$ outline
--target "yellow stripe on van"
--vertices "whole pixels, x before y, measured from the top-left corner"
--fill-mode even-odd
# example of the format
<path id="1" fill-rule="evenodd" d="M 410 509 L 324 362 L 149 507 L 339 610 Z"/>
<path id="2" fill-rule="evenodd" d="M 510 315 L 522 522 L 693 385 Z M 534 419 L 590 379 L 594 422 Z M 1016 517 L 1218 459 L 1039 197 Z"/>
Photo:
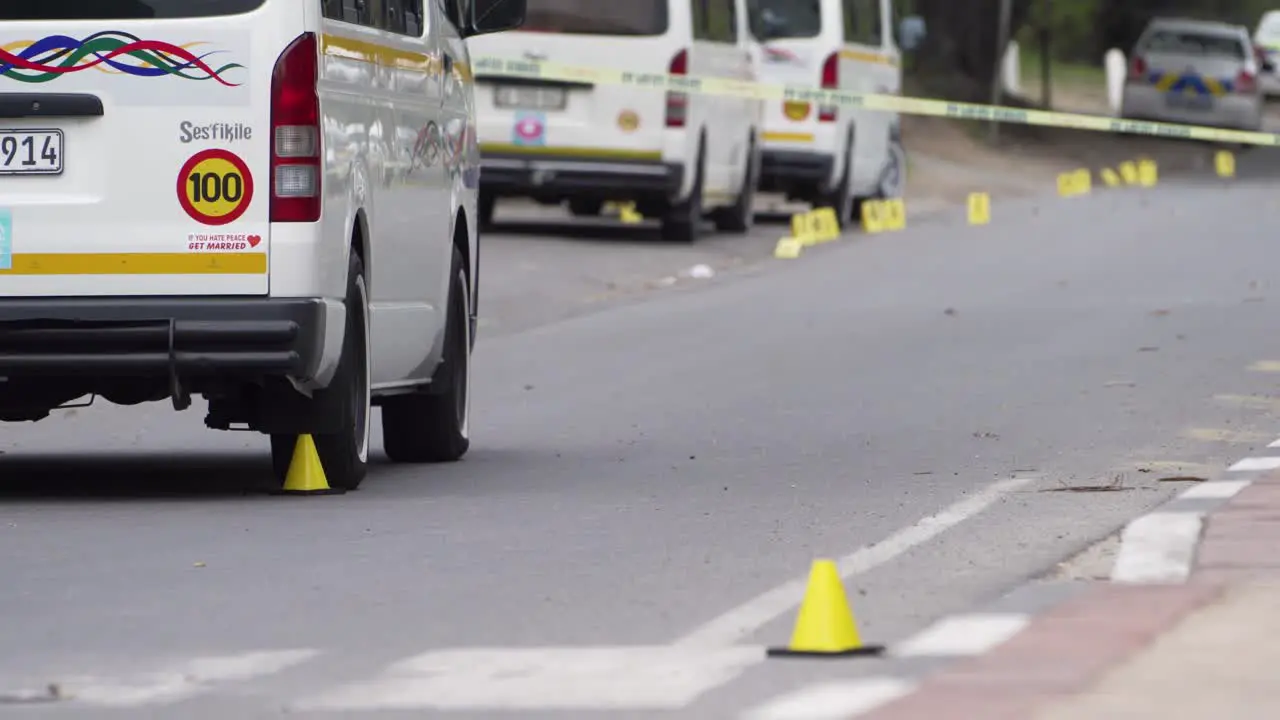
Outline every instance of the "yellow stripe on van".
<path id="1" fill-rule="evenodd" d="M 764 141 L 782 142 L 812 143 L 816 139 L 813 133 L 792 132 L 769 132 L 765 131 L 762 136 Z"/>
<path id="2" fill-rule="evenodd" d="M 322 53 L 327 56 L 353 60 L 386 67 L 408 70 L 416 70 L 429 74 L 437 74 L 443 69 L 439 59 L 426 54 L 409 51 L 377 43 L 329 34 L 323 34 L 322 39 Z"/>
<path id="3" fill-rule="evenodd" d="M 848 50 L 840 50 L 840 57 L 845 60 L 856 61 L 887 65 L 895 67 L 898 65 L 898 61 L 891 56 L 885 55 L 878 53 L 866 51 Z"/>
<path id="4" fill-rule="evenodd" d="M 535 146 L 523 146 L 511 144 L 482 143 L 480 147 L 481 153 L 488 152 L 520 155 L 583 158 L 595 158 L 660 161 L 663 154 L 659 151 L 624 150 L 601 148 L 578 148 Z"/>
<path id="5" fill-rule="evenodd" d="M 266 253 L 236 253 L 214 254 L 180 253 L 107 253 L 25 254 L 17 253 L 12 256 L 12 269 L 0 270 L 0 276 L 107 275 L 199 275 L 266 274 L 268 269 Z"/>

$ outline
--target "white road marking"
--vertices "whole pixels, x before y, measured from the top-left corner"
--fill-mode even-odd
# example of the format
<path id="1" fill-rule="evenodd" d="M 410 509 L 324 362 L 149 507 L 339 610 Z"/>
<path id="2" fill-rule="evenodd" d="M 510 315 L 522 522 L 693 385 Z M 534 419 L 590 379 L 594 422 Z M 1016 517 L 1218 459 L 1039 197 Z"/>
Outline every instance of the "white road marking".
<path id="1" fill-rule="evenodd" d="M 1242 480 L 1238 481 L 1216 481 L 1208 482 L 1189 488 L 1178 496 L 1179 499 L 1196 500 L 1219 500 L 1230 499 L 1247 487 L 1252 484 L 1252 481 Z"/>
<path id="2" fill-rule="evenodd" d="M 741 720 L 843 720 L 869 712 L 910 694 L 915 688 L 915 684 L 904 679 L 889 677 L 873 677 L 845 682 L 815 685 L 775 699 L 743 715 Z"/>
<path id="3" fill-rule="evenodd" d="M 1268 471 L 1280 468 L 1280 457 L 1252 457 L 1242 459 L 1229 467 L 1227 471 L 1236 472 L 1259 471 Z"/>
<path id="4" fill-rule="evenodd" d="M 960 501 L 893 534 L 877 544 L 862 547 L 836 560 L 841 576 L 846 579 L 867 572 L 891 561 L 908 551 L 933 539 L 949 529 L 983 512 L 1005 496 L 1033 482 L 1035 477 L 1018 477 L 993 484 L 970 498 Z M 741 641 L 798 605 L 802 599 L 808 577 L 794 579 L 756 597 L 701 626 L 676 641 L 677 646 L 730 646 Z"/>
<path id="5" fill-rule="evenodd" d="M 977 655 L 987 652 L 1010 639 L 1024 629 L 1030 623 L 1030 617 L 1023 614 L 971 614 L 951 617 L 940 621 L 894 648 L 893 654 L 900 656 L 962 656 Z"/>
<path id="6" fill-rule="evenodd" d="M 1280 437 L 1272 442 L 1266 447 L 1270 448 L 1280 448 Z"/>
<path id="7" fill-rule="evenodd" d="M 454 649 L 431 652 L 401 661 L 373 680 L 342 686 L 297 706 L 296 710 L 313 711 L 402 710 L 632 710 L 672 710 L 685 707 L 706 692 L 737 678 L 741 673 L 765 660 L 763 647 L 700 649 L 665 647 L 538 648 L 515 649 Z"/>
<path id="8" fill-rule="evenodd" d="M 119 678 L 84 676 L 57 681 L 61 691 L 72 703 L 114 707 L 134 707 L 159 704 L 169 704 L 188 699 L 222 684 L 248 680 L 277 673 L 307 661 L 319 654 L 314 650 L 254 651 L 237 655 L 197 658 L 163 670 Z"/>
<path id="9" fill-rule="evenodd" d="M 1156 512 L 1138 518 L 1127 525 L 1121 536 L 1121 545 L 1111 578 L 1114 583 L 1184 583 L 1190 574 L 1196 548 L 1203 525 L 1203 517 L 1195 513 Z"/>

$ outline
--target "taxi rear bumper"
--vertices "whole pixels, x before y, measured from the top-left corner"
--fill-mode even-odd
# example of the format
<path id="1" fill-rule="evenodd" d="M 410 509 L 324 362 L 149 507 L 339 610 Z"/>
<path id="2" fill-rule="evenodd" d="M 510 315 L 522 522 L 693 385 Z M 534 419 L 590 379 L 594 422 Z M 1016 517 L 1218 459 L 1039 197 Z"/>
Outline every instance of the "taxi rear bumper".
<path id="1" fill-rule="evenodd" d="M 1152 86 L 1126 85 L 1122 97 L 1121 114 L 1124 118 L 1188 124 L 1252 131 L 1259 130 L 1262 124 L 1263 106 L 1262 94 L 1256 93 L 1233 93 L 1221 95 L 1190 95 L 1163 91 Z"/>

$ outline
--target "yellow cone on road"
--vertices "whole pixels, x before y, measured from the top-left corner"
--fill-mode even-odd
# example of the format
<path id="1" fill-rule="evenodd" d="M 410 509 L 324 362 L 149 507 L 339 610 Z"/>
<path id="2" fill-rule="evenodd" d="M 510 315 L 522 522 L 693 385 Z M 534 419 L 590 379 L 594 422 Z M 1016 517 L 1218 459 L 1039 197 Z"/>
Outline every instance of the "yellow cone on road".
<path id="1" fill-rule="evenodd" d="M 308 434 L 299 435 L 283 486 L 280 491 L 282 494 L 301 495 L 319 495 L 336 494 L 328 482 L 312 436 Z"/>
<path id="2" fill-rule="evenodd" d="M 1215 153 L 1215 168 L 1219 177 L 1226 179 L 1234 178 L 1236 174 L 1236 164 L 1234 154 L 1226 150 Z"/>
<path id="3" fill-rule="evenodd" d="M 975 192 L 969 194 L 968 201 L 968 221 L 970 225 L 986 225 L 990 223 L 990 197 L 988 193 L 982 192 Z"/>
<path id="4" fill-rule="evenodd" d="M 806 591 L 789 645 L 784 648 L 769 648 L 768 655 L 779 657 L 843 657 L 881 654 L 885 648 L 880 645 L 865 645 L 861 638 L 836 565 L 832 560 L 817 560 L 812 565 Z"/>

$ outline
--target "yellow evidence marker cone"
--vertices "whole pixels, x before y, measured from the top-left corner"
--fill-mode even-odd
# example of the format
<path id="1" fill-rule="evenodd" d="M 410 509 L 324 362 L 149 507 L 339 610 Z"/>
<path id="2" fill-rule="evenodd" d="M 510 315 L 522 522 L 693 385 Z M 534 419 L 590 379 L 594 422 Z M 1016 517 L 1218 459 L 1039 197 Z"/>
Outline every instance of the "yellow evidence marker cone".
<path id="1" fill-rule="evenodd" d="M 768 648 L 767 655 L 777 657 L 843 657 L 881 655 L 885 649 L 883 645 L 867 645 L 862 642 L 835 563 L 830 560 L 817 560 L 812 565 L 806 591 L 789 645 L 784 648 Z"/>
<path id="2" fill-rule="evenodd" d="M 972 192 L 968 197 L 968 223 L 975 226 L 986 225 L 990 223 L 990 197 L 988 193 L 982 192 Z"/>
<path id="3" fill-rule="evenodd" d="M 801 240 L 793 237 L 786 237 L 778 240 L 775 249 L 774 255 L 776 259 L 798 259 L 801 255 L 804 245 Z"/>
<path id="4" fill-rule="evenodd" d="M 1215 153 L 1215 168 L 1218 176 L 1224 179 L 1234 178 L 1236 174 L 1236 164 L 1234 154 L 1226 150 Z"/>
<path id="5" fill-rule="evenodd" d="M 284 483 L 278 494 L 301 495 L 328 495 L 341 493 L 332 489 L 328 483 L 312 436 L 308 434 L 299 435 Z"/>

